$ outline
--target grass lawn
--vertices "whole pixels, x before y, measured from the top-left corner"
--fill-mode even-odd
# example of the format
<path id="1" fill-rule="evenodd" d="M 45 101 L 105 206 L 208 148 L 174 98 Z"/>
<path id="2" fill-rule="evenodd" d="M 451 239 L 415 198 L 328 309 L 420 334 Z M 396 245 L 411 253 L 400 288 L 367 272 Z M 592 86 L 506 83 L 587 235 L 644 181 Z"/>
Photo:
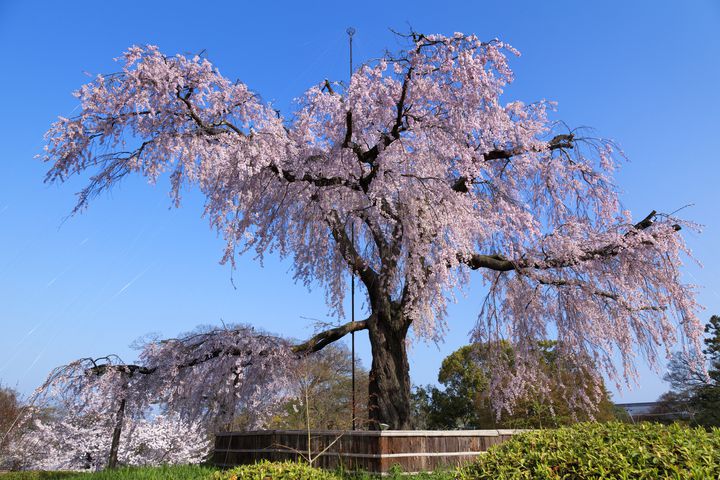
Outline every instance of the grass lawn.
<path id="1" fill-rule="evenodd" d="M 57 479 L 68 480 L 263 480 L 270 478 L 277 480 L 379 480 L 381 476 L 364 473 L 340 475 L 334 472 L 317 471 L 303 467 L 288 468 L 286 467 L 265 469 L 253 467 L 247 467 L 243 473 L 233 470 L 222 471 L 210 467 L 192 466 L 176 466 L 170 467 L 124 468 L 111 471 L 105 471 L 89 473 L 67 472 L 47 472 L 29 471 L 0 473 L 0 480 L 53 480 Z M 413 480 L 452 480 L 456 478 L 453 471 L 413 475 Z M 403 479 L 408 478 L 398 471 L 382 478 L 386 480 Z"/>
<path id="2" fill-rule="evenodd" d="M 185 466 L 140 468 L 123 468 L 111 471 L 105 471 L 89 473 L 67 472 L 43 472 L 31 471 L 0 473 L 0 480 L 53 480 L 57 479 L 68 480 L 202 480 L 211 478 L 216 469 L 205 467 L 189 465 Z"/>

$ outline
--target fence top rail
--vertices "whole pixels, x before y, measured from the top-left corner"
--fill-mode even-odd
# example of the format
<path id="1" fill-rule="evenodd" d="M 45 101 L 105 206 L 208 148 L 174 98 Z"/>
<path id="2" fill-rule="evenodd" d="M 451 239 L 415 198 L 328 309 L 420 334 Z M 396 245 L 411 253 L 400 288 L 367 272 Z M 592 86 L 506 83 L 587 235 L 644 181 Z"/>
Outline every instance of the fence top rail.
<path id="1" fill-rule="evenodd" d="M 487 429 L 485 430 L 386 430 L 374 431 L 328 430 L 310 430 L 310 435 L 354 436 L 385 437 L 494 437 L 504 435 L 513 435 L 529 431 L 525 429 Z M 308 435 L 307 430 L 256 430 L 254 431 L 244 431 L 222 432 L 215 433 L 217 437 L 234 436 L 252 436 L 286 434 L 291 435 Z"/>

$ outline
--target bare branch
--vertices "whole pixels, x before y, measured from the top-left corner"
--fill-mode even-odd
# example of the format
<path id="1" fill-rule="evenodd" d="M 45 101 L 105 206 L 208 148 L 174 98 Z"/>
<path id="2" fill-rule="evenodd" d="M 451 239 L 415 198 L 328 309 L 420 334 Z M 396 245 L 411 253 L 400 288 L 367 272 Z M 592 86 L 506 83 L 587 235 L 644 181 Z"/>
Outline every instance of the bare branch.
<path id="1" fill-rule="evenodd" d="M 368 319 L 362 321 L 350 322 L 334 328 L 326 330 L 315 335 L 307 341 L 292 347 L 292 351 L 296 353 L 311 353 L 316 352 L 328 345 L 338 340 L 348 334 L 354 332 L 368 329 Z"/>

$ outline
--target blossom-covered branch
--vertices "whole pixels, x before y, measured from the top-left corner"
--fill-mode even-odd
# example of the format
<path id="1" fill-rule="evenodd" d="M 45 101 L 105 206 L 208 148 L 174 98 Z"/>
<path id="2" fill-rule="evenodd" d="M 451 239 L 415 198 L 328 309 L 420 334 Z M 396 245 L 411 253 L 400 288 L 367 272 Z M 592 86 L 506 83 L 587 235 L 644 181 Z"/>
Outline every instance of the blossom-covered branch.
<path id="1" fill-rule="evenodd" d="M 667 232 L 653 233 L 648 236 L 639 237 L 635 234 L 653 225 L 655 219 L 658 215 L 656 211 L 652 211 L 649 215 L 634 225 L 621 237 L 607 243 L 600 243 L 600 246 L 580 247 L 575 256 L 562 258 L 558 257 L 553 258 L 544 253 L 540 260 L 530 260 L 524 257 L 517 260 L 512 260 L 500 254 L 474 254 L 470 256 L 457 255 L 459 259 L 469 267 L 474 270 L 483 268 L 502 272 L 527 269 L 550 269 L 571 267 L 583 262 L 595 260 L 603 260 L 618 255 L 624 250 L 644 245 L 651 246 L 661 239 L 657 236 Z M 665 227 L 669 224 L 671 231 L 676 232 L 682 229 L 680 225 L 671 221 L 666 223 Z M 601 242 L 605 240 L 601 238 Z"/>

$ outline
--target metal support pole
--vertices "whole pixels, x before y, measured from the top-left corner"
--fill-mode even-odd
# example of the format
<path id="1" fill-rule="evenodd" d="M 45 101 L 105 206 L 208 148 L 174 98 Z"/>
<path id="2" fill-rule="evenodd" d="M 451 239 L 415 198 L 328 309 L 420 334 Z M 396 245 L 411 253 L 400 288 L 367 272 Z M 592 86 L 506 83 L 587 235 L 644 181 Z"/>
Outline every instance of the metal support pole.
<path id="1" fill-rule="evenodd" d="M 352 374 L 351 372 L 352 382 L 352 430 L 356 430 L 356 389 L 355 366 L 355 332 L 353 331 L 351 336 Z M 346 31 L 349 38 L 349 70 L 348 91 L 352 79 L 353 69 L 353 46 L 352 42 L 355 31 L 354 27 L 349 27 Z M 355 323 L 355 273 L 352 271 L 351 278 L 351 322 Z M 355 232 L 354 221 L 351 225 L 351 242 L 354 250 L 355 244 Z"/>

